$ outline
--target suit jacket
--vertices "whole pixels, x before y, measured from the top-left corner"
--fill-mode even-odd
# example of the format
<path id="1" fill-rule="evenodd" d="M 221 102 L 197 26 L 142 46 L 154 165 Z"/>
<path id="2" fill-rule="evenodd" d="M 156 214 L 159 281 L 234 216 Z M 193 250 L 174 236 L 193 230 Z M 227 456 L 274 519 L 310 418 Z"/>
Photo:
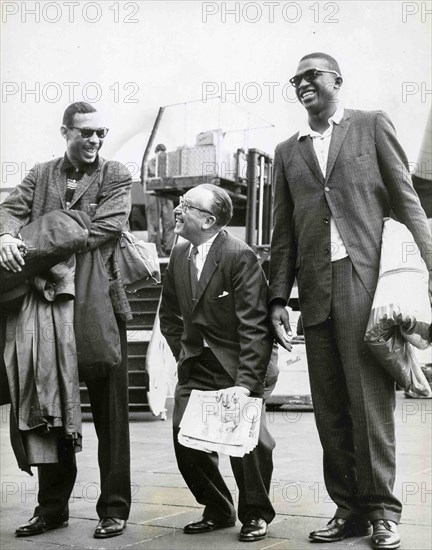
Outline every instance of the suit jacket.
<path id="1" fill-rule="evenodd" d="M 116 278 L 116 269 L 113 254 L 117 238 L 127 224 L 130 208 L 130 195 L 131 179 L 128 169 L 116 161 L 106 161 L 99 157 L 99 166 L 92 175 L 85 174 L 77 185 L 70 208 L 85 212 L 91 217 L 91 224 L 85 250 L 91 250 L 99 246 L 111 280 Z M 8 233 L 16 237 L 22 226 L 53 210 L 66 210 L 66 196 L 67 176 L 63 169 L 64 156 L 35 166 L 0 206 L 0 234 Z M 116 294 L 112 297 L 115 310 L 121 312 L 128 310 L 127 299 L 122 286 L 116 285 Z"/>
<path id="2" fill-rule="evenodd" d="M 212 244 L 199 280 L 198 291 L 195 303 L 192 299 L 189 260 L 190 243 L 186 241 L 174 247 L 164 278 L 160 313 L 161 329 L 178 361 L 179 383 L 185 382 L 188 377 L 187 359 L 200 355 L 204 338 L 209 347 L 233 380 L 233 384 L 248 388 L 251 392 L 261 395 L 265 388 L 275 383 L 277 376 L 277 362 L 276 351 L 272 356 L 273 342 L 270 332 L 267 303 L 268 293 L 267 281 L 255 254 L 246 244 L 222 230 Z"/>
<path id="3" fill-rule="evenodd" d="M 279 299 L 287 302 L 296 276 L 304 326 L 310 326 L 324 321 L 329 316 L 331 295 L 331 250 L 329 217 L 333 217 L 354 267 L 372 299 L 376 288 L 379 266 L 383 220 L 393 210 L 399 221 L 405 224 L 412 233 L 430 270 L 432 270 L 431 237 L 425 213 L 413 188 L 405 155 L 397 140 L 394 128 L 387 115 L 380 111 L 373 112 L 346 110 L 340 125 L 334 124 L 325 179 L 320 169 L 310 136 L 298 139 L 298 133 L 276 147 L 275 158 L 274 229 L 271 250 L 270 281 L 270 300 Z"/>

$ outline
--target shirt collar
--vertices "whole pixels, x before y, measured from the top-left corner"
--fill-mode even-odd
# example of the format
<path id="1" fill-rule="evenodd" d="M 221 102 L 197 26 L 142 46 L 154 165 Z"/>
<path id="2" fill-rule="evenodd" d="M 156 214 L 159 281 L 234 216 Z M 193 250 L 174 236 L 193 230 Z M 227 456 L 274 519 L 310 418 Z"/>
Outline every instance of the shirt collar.
<path id="1" fill-rule="evenodd" d="M 328 120 L 331 127 L 334 124 L 340 124 L 343 118 L 344 114 L 344 109 L 340 100 L 337 105 L 337 108 L 335 112 Z M 300 127 L 298 138 L 299 141 L 303 137 L 305 137 L 313 134 L 314 135 L 318 133 L 311 129 L 307 119 L 301 128 Z"/>
<path id="2" fill-rule="evenodd" d="M 217 237 L 219 235 L 220 231 L 214 235 L 209 239 L 203 243 L 198 246 L 198 255 L 204 260 L 208 254 L 209 251 L 213 243 Z M 190 249 L 191 251 L 193 245 L 191 243 L 191 247 Z"/>
<path id="3" fill-rule="evenodd" d="M 63 160 L 62 170 L 66 172 L 71 171 L 76 172 L 76 171 L 84 173 L 88 175 L 92 175 L 95 172 L 99 165 L 99 156 L 97 155 L 94 161 L 90 164 L 83 164 L 78 170 L 72 163 L 68 157 L 67 153 L 65 153 Z"/>

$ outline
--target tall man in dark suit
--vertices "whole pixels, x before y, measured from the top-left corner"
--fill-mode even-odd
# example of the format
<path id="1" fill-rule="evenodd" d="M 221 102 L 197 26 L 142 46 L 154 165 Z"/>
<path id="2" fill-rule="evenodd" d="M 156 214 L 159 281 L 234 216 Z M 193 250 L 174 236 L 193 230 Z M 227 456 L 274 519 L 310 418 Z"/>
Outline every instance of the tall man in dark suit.
<path id="1" fill-rule="evenodd" d="M 223 228 L 230 221 L 233 212 L 231 200 L 224 190 L 213 185 L 204 184 L 190 190 L 180 200 L 180 204 L 174 211 L 176 219 L 175 233 L 188 240 L 175 246 L 165 275 L 160 313 L 161 329 L 178 363 L 178 380 L 173 417 L 174 443 L 178 466 L 185 480 L 198 502 L 205 506 L 202 518 L 185 526 L 184 533 L 193 534 L 233 526 L 237 520 L 232 497 L 218 469 L 218 457 L 216 453 L 206 453 L 182 446 L 178 441 L 179 424 L 192 390 L 219 390 L 219 397 L 225 407 L 230 407 L 242 394 L 266 398 L 277 379 L 275 358 L 272 354 L 273 340 L 270 334 L 267 304 L 268 291 L 266 280 L 254 252 L 243 242 L 229 235 Z M 275 442 L 266 428 L 264 414 L 262 414 L 258 446 L 242 458 L 231 457 L 231 464 L 239 490 L 238 516 L 243 525 L 240 534 L 240 541 L 254 541 L 264 538 L 275 513 L 268 495 L 272 472 L 272 452 Z"/>
<path id="2" fill-rule="evenodd" d="M 20 271 L 25 261 L 21 252 L 21 242 L 18 236 L 21 227 L 48 212 L 69 208 L 83 211 L 90 215 L 92 221 L 86 246 L 89 251 L 99 247 L 111 282 L 110 296 L 116 315 L 121 344 L 122 362 L 118 367 L 110 370 L 106 376 L 86 381 L 99 445 L 98 453 L 101 488 L 97 509 L 100 521 L 93 535 L 98 539 L 122 534 L 126 526 L 131 502 L 128 409 L 128 383 L 126 331 L 125 320 L 130 317 L 130 310 L 123 287 L 117 277 L 113 254 L 116 241 L 127 221 L 130 210 L 130 192 L 131 180 L 128 170 L 117 161 L 104 161 L 98 154 L 108 130 L 104 125 L 100 115 L 92 105 L 82 102 L 70 104 L 64 114 L 61 133 L 66 141 L 66 152 L 64 156 L 35 167 L 0 206 L 0 266 L 13 272 Z M 39 481 L 38 504 L 30 521 L 20 526 L 16 532 L 17 536 L 37 535 L 51 529 L 66 525 L 69 517 L 68 501 L 72 493 L 77 472 L 72 440 L 60 439 L 58 449 L 59 463 L 42 464 L 38 467 Z"/>
<path id="3" fill-rule="evenodd" d="M 400 221 L 409 227 L 428 267 L 432 270 L 431 239 L 425 214 L 413 189 L 404 152 L 397 140 L 393 126 L 385 113 L 344 110 L 337 97 L 343 81 L 338 63 L 326 54 L 314 53 L 303 57 L 291 82 L 299 100 L 308 112 L 308 121 L 301 130 L 275 149 L 274 229 L 271 252 L 270 287 L 271 318 L 277 340 L 283 345 L 289 340 L 289 318 L 285 307 L 296 277 L 303 321 L 314 411 L 324 454 L 324 478 L 329 494 L 337 506 L 335 516 L 326 527 L 310 534 L 311 540 L 327 542 L 370 533 L 370 520 L 373 525 L 372 548 L 398 548 L 400 543 L 397 526 L 401 513 L 401 503 L 393 494 L 395 473 L 394 384 L 369 353 L 363 341 L 378 277 L 383 220 L 393 210 Z"/>

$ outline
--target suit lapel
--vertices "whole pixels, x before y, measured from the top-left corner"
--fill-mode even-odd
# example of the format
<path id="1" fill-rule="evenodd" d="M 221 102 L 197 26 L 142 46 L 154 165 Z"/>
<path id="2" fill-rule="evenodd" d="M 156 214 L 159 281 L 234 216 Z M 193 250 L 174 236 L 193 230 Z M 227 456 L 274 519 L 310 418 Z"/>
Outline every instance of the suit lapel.
<path id="1" fill-rule="evenodd" d="M 194 302 L 193 308 L 195 308 L 199 302 L 207 286 L 210 281 L 217 266 L 220 260 L 222 245 L 226 236 L 226 231 L 221 231 L 220 233 L 212 244 L 206 258 L 202 272 L 198 282 L 198 286 L 196 299 Z"/>
<path id="2" fill-rule="evenodd" d="M 84 174 L 80 181 L 78 183 L 72 200 L 70 206 L 71 209 L 74 204 L 78 201 L 88 188 L 92 185 L 94 181 L 100 177 L 100 165 L 99 168 L 91 175 Z"/>
<path id="3" fill-rule="evenodd" d="M 63 169 L 63 158 L 60 163 L 56 166 L 54 175 L 54 179 L 61 203 L 63 209 L 66 209 L 66 203 L 65 201 L 66 197 L 67 179 L 65 171 Z"/>
<path id="4" fill-rule="evenodd" d="M 341 147 L 344 140 L 346 136 L 348 129 L 350 125 L 349 114 L 338 124 L 334 124 L 332 134 L 329 150 L 325 180 L 328 181 L 333 169 Z"/>
<path id="5" fill-rule="evenodd" d="M 324 177 L 321 170 L 313 147 L 312 140 L 311 136 L 306 136 L 298 140 L 298 144 L 300 152 L 306 162 L 311 170 L 320 182 L 324 185 Z"/>
<path id="6" fill-rule="evenodd" d="M 186 295 L 188 304 L 192 305 L 191 278 L 190 275 L 190 267 L 188 257 L 189 257 L 190 245 L 188 242 L 186 247 L 185 246 L 181 256 L 180 263 L 180 267 L 179 271 L 181 279 L 182 286 L 185 290 Z"/>

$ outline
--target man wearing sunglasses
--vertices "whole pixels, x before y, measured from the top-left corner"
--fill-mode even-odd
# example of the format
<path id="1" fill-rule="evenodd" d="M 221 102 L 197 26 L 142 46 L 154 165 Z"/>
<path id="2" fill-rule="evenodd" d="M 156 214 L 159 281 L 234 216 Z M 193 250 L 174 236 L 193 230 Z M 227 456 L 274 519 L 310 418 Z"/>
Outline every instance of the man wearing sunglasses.
<path id="1" fill-rule="evenodd" d="M 65 111 L 60 131 L 66 142 L 66 152 L 63 157 L 38 165 L 30 171 L 23 181 L 9 196 L 0 207 L 0 267 L 13 272 L 20 271 L 25 262 L 18 233 L 23 225 L 51 211 L 72 209 L 84 211 L 91 217 L 91 224 L 85 250 L 100 249 L 111 284 L 109 296 L 115 312 L 121 345 L 121 364 L 102 377 L 86 380 L 98 441 L 98 455 L 101 484 L 97 510 L 100 520 L 94 534 L 95 538 L 104 538 L 123 534 L 131 505 L 129 444 L 127 347 L 125 319 L 131 318 L 129 305 L 121 283 L 117 278 L 113 257 L 116 240 L 127 222 L 130 209 L 130 174 L 124 166 L 114 161 L 105 161 L 98 155 L 108 131 L 103 124 L 102 117 L 91 104 L 79 102 L 70 105 Z M 36 535 L 67 525 L 69 514 L 68 502 L 73 490 L 77 472 L 74 450 L 71 440 L 59 438 L 57 463 L 42 463 L 38 465 L 39 483 L 38 504 L 31 519 L 16 529 L 16 535 L 20 537 Z"/>
<path id="2" fill-rule="evenodd" d="M 324 477 L 328 493 L 337 506 L 335 516 L 325 527 L 309 534 L 314 542 L 331 542 L 369 534 L 373 525 L 372 548 L 399 549 L 400 541 L 397 527 L 401 514 L 401 504 L 393 493 L 395 470 L 394 383 L 371 355 L 363 341 L 378 278 L 383 220 L 393 209 L 399 220 L 410 229 L 431 271 L 432 257 L 424 253 L 431 248 L 431 238 L 426 217 L 411 183 L 407 161 L 388 116 L 381 111 L 371 112 L 344 109 L 337 97 L 343 81 L 337 61 L 327 54 L 313 53 L 303 57 L 291 82 L 299 101 L 307 111 L 307 120 L 298 133 L 276 147 L 275 165 L 274 229 L 271 248 L 270 289 L 271 320 L 276 338 L 285 347 L 289 341 L 289 320 L 286 306 L 296 277 L 298 285 L 315 417 L 324 453 Z"/>
<path id="3" fill-rule="evenodd" d="M 224 228 L 230 221 L 233 211 L 232 202 L 227 192 L 217 186 L 204 184 L 187 191 L 174 212 L 176 221 L 175 232 L 186 240 L 174 247 L 164 278 L 160 313 L 161 329 L 178 363 L 178 384 L 176 388 L 173 418 L 174 447 L 179 468 L 188 486 L 198 502 L 204 506 L 203 517 L 184 526 L 185 534 L 199 534 L 234 526 L 236 515 L 232 496 L 219 471 L 217 453 L 208 453 L 185 447 L 178 442 L 179 425 L 192 390 L 217 390 L 220 401 L 228 409 L 243 395 L 267 398 L 277 379 L 277 359 L 272 353 L 273 340 L 270 334 L 267 304 L 267 283 L 256 255 L 246 244 L 230 235 Z M 262 415 L 258 445 L 253 451 L 241 458 L 231 456 L 231 464 L 239 491 L 238 516 L 243 525 L 240 534 L 240 541 L 257 541 L 267 536 L 267 525 L 273 520 L 275 513 L 269 497 L 274 441 L 266 427 L 264 414 Z"/>

